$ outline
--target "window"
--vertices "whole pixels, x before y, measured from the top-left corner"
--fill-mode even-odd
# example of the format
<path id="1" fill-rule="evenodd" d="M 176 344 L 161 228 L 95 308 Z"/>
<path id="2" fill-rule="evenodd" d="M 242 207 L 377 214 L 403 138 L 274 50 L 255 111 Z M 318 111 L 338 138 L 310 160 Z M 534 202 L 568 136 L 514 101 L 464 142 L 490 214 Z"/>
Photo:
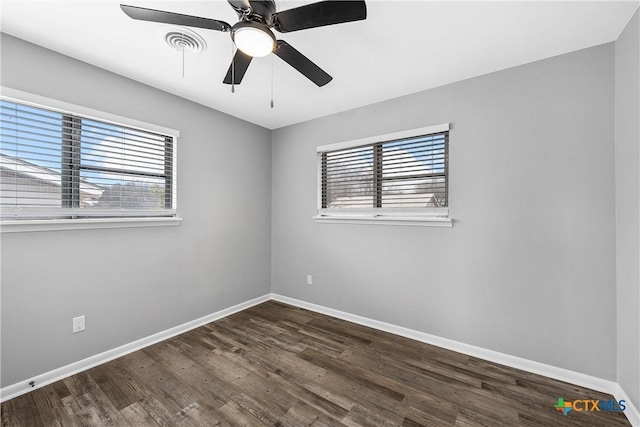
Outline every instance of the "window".
<path id="1" fill-rule="evenodd" d="M 333 219 L 337 218 L 395 220 L 409 219 L 416 220 L 448 220 L 448 149 L 449 129 L 447 124 L 376 137 L 318 147 L 319 188 L 318 215 L 315 219 Z"/>
<path id="2" fill-rule="evenodd" d="M 122 217 L 176 217 L 175 143 L 176 134 L 149 130 L 83 115 L 2 97 L 0 101 L 0 210 L 2 220 L 107 218 Z"/>

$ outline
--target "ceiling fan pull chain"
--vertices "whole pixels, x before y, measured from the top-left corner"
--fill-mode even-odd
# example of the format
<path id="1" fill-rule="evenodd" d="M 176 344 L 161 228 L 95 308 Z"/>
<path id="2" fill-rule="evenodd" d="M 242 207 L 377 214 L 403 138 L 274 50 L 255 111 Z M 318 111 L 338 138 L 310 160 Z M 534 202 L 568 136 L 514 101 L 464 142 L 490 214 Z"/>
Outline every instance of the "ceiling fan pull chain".
<path id="1" fill-rule="evenodd" d="M 273 53 L 271 56 L 271 99 L 270 106 L 273 110 L 274 106 L 274 80 L 274 64 Z"/>
<path id="2" fill-rule="evenodd" d="M 182 52 L 182 78 L 186 77 L 185 76 L 185 50 L 184 37 L 184 33 L 181 33 L 181 38 L 182 38 L 181 42 Z"/>

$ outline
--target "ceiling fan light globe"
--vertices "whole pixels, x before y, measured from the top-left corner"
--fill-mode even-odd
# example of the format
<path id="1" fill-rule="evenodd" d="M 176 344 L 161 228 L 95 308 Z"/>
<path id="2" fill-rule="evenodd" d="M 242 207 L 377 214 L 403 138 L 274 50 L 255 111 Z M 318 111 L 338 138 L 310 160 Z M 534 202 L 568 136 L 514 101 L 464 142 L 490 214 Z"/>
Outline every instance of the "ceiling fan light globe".
<path id="1" fill-rule="evenodd" d="M 273 52 L 276 42 L 275 38 L 268 28 L 264 29 L 258 26 L 251 26 L 247 25 L 235 27 L 233 34 L 233 39 L 237 47 L 246 54 L 252 57 L 260 57 L 265 56 Z"/>

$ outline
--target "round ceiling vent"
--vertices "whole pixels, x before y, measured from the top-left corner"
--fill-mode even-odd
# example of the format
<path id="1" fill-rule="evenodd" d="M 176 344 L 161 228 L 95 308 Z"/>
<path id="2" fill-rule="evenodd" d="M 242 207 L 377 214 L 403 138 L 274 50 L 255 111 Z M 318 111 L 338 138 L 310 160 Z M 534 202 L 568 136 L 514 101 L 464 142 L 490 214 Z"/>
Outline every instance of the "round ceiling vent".
<path id="1" fill-rule="evenodd" d="M 170 27 L 165 27 L 159 32 L 162 39 L 167 45 L 176 50 L 181 52 L 183 51 L 187 53 L 198 53 L 206 50 L 207 45 L 204 39 L 197 33 L 190 29 L 181 27 L 172 26 Z"/>

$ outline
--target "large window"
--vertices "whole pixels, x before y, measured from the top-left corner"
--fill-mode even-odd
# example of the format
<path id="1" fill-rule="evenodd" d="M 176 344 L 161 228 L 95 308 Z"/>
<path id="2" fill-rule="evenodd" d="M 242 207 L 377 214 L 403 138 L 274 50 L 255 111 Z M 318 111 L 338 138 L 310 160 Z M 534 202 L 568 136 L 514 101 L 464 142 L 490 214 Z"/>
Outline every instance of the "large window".
<path id="1" fill-rule="evenodd" d="M 3 220 L 36 219 L 73 219 L 89 217 L 170 217 L 176 215 L 175 148 L 175 136 L 139 128 L 4 98 L 0 100 L 0 212 Z"/>
<path id="2" fill-rule="evenodd" d="M 335 216 L 440 217 L 448 217 L 448 124 L 366 139 L 318 147 L 319 179 L 319 191 L 318 210 L 320 216 L 328 217 Z"/>

